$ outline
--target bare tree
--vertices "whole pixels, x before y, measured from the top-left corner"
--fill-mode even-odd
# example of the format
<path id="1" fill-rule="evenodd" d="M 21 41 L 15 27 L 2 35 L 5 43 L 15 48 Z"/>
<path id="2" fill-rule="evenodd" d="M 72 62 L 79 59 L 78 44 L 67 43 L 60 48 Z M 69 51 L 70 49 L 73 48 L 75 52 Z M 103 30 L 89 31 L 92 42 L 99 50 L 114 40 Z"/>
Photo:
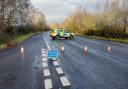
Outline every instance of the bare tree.
<path id="1" fill-rule="evenodd" d="M 27 27 L 29 22 L 27 18 L 28 18 L 29 13 L 31 13 L 31 10 L 32 12 L 34 8 L 32 6 L 30 2 L 30 0 L 0 0 L 0 33 L 6 33 L 15 32 L 17 31 L 12 28 L 19 27 L 21 28 L 18 30 L 16 30 L 20 32 L 24 32 L 27 30 L 23 28 L 26 28 L 26 25 Z M 39 23 L 40 25 L 42 24 L 40 23 Z M 43 17 L 45 16 L 41 16 Z M 41 18 L 43 19 L 45 18 Z"/>
<path id="2" fill-rule="evenodd" d="M 123 22 L 123 26 L 122 31 L 123 29 L 123 35 L 125 35 L 126 31 L 127 31 L 126 27 L 128 26 L 128 1 L 127 0 L 123 0 L 121 8 L 121 14 Z M 124 36 L 124 37 L 125 37 L 126 36 Z"/>
<path id="3" fill-rule="evenodd" d="M 30 12 L 27 19 L 29 24 L 30 25 L 37 30 L 41 31 L 45 31 L 46 29 L 46 25 L 47 27 L 45 17 L 43 13 L 42 13 L 38 10 L 34 10 Z"/>

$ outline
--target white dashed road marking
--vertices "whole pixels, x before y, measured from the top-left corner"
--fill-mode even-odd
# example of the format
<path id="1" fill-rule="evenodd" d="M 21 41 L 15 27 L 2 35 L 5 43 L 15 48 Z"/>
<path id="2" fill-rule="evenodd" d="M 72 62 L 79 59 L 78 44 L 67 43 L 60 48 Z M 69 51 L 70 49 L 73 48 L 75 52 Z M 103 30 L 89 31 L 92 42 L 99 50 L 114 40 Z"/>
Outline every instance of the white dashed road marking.
<path id="1" fill-rule="evenodd" d="M 53 61 L 54 66 L 59 66 L 59 65 L 58 61 Z"/>
<path id="2" fill-rule="evenodd" d="M 59 60 L 56 58 L 51 59 L 54 61 L 55 61 Z"/>
<path id="3" fill-rule="evenodd" d="M 60 68 L 56 68 L 57 73 L 59 74 L 63 74 L 63 70 Z"/>
<path id="4" fill-rule="evenodd" d="M 47 46 L 48 49 L 52 47 L 48 46 Z"/>
<path id="5" fill-rule="evenodd" d="M 42 54 L 46 53 L 44 52 L 46 51 L 42 51 Z"/>
<path id="6" fill-rule="evenodd" d="M 42 65 L 44 67 L 48 67 L 48 66 L 47 62 L 43 62 Z"/>
<path id="7" fill-rule="evenodd" d="M 48 56 L 46 54 L 42 54 L 43 58 L 44 57 Z"/>
<path id="8" fill-rule="evenodd" d="M 51 50 L 51 48 L 47 49 L 50 50 Z"/>
<path id="9" fill-rule="evenodd" d="M 70 82 L 68 81 L 67 77 L 63 76 L 65 77 L 60 77 L 60 79 L 62 83 L 63 86 L 70 86 Z"/>
<path id="10" fill-rule="evenodd" d="M 48 49 L 51 49 L 49 46 Z"/>
<path id="11" fill-rule="evenodd" d="M 47 46 L 48 47 L 50 47 L 48 43 Z"/>
<path id="12" fill-rule="evenodd" d="M 41 49 L 43 51 L 46 49 Z"/>
<path id="13" fill-rule="evenodd" d="M 48 49 L 52 47 L 47 47 Z"/>
<path id="14" fill-rule="evenodd" d="M 42 56 L 43 56 L 42 60 L 42 64 L 43 68 L 47 68 L 48 66 L 47 60 L 48 61 L 47 55 L 48 51 L 45 50 L 47 49 L 42 49 Z M 55 68 L 58 74 L 64 74 L 64 73 L 61 67 L 59 67 L 59 64 L 58 60 L 54 60 L 53 63 L 53 64 L 56 68 Z M 68 86 L 70 86 L 71 85 L 69 81 L 66 76 L 62 76 L 64 77 L 60 77 L 60 80 L 63 86 L 63 87 Z M 45 79 L 44 82 L 45 85 L 45 89 L 49 89 L 53 88 L 52 81 L 50 78 L 49 79 Z M 47 77 L 51 75 L 53 73 L 50 73 L 49 69 L 43 69 L 44 76 Z M 46 46 L 48 50 L 52 50 L 49 44 L 50 43 L 46 41 L 48 40 L 44 39 L 45 41 Z M 58 66 L 58 67 L 57 67 L 57 66 Z"/>
<path id="15" fill-rule="evenodd" d="M 48 69 L 44 69 L 46 70 L 43 70 L 44 74 L 44 76 L 50 76 L 50 73 Z"/>
<path id="16" fill-rule="evenodd" d="M 44 81 L 45 85 L 45 89 L 51 89 L 52 87 L 52 83 L 51 79 L 47 79 Z"/>
<path id="17" fill-rule="evenodd" d="M 46 46 L 49 47 L 50 47 L 50 45 L 46 43 Z"/>
<path id="18" fill-rule="evenodd" d="M 48 60 L 47 58 L 42 58 L 43 63 L 44 62 Z"/>

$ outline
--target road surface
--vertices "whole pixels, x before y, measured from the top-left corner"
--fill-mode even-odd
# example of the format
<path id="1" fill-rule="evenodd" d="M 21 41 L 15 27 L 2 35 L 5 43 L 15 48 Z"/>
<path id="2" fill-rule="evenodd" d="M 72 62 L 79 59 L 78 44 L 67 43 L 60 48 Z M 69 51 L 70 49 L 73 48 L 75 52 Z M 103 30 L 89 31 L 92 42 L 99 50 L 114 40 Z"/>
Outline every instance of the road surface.
<path id="1" fill-rule="evenodd" d="M 96 40 L 88 38 L 85 38 L 77 36 L 74 40 L 51 40 L 49 36 L 49 32 L 45 32 L 30 38 L 26 41 L 19 45 L 14 48 L 1 52 L 0 53 L 0 89 L 54 89 L 128 89 L 128 45 L 100 40 Z M 51 50 L 49 49 L 58 50 L 59 52 L 59 57 L 58 59 L 53 61 L 47 59 L 47 50 Z M 64 47 L 64 53 L 61 52 L 60 49 L 63 45 Z M 108 52 L 108 47 L 111 46 L 111 53 Z M 21 45 L 24 49 L 22 54 L 21 52 Z M 85 53 L 84 48 L 85 47 L 88 49 Z"/>

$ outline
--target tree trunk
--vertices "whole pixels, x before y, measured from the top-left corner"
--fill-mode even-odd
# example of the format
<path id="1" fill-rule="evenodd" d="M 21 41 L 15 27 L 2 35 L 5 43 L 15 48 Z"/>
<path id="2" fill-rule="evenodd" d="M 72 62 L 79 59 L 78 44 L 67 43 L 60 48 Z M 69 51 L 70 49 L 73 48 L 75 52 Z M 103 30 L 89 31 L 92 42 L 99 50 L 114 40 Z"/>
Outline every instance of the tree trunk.
<path id="1" fill-rule="evenodd" d="M 126 28 L 126 24 L 124 24 L 123 29 L 123 39 L 125 39 Z"/>

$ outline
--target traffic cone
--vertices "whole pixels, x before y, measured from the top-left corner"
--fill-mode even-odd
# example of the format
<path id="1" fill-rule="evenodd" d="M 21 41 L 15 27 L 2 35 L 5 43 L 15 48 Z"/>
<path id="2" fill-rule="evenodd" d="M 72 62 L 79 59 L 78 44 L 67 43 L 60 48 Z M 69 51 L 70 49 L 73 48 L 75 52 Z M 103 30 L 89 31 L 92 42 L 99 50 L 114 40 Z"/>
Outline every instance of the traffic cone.
<path id="1" fill-rule="evenodd" d="M 21 48 L 21 53 L 24 53 L 24 49 L 22 45 Z"/>
<path id="2" fill-rule="evenodd" d="M 60 49 L 63 54 L 65 49 L 64 46 L 61 46 L 61 49 Z"/>
<path id="3" fill-rule="evenodd" d="M 108 46 L 108 53 L 111 53 L 112 51 L 111 46 Z"/>
<path id="4" fill-rule="evenodd" d="M 88 47 L 86 46 L 85 45 L 84 50 L 84 51 L 86 55 L 88 51 Z"/>

